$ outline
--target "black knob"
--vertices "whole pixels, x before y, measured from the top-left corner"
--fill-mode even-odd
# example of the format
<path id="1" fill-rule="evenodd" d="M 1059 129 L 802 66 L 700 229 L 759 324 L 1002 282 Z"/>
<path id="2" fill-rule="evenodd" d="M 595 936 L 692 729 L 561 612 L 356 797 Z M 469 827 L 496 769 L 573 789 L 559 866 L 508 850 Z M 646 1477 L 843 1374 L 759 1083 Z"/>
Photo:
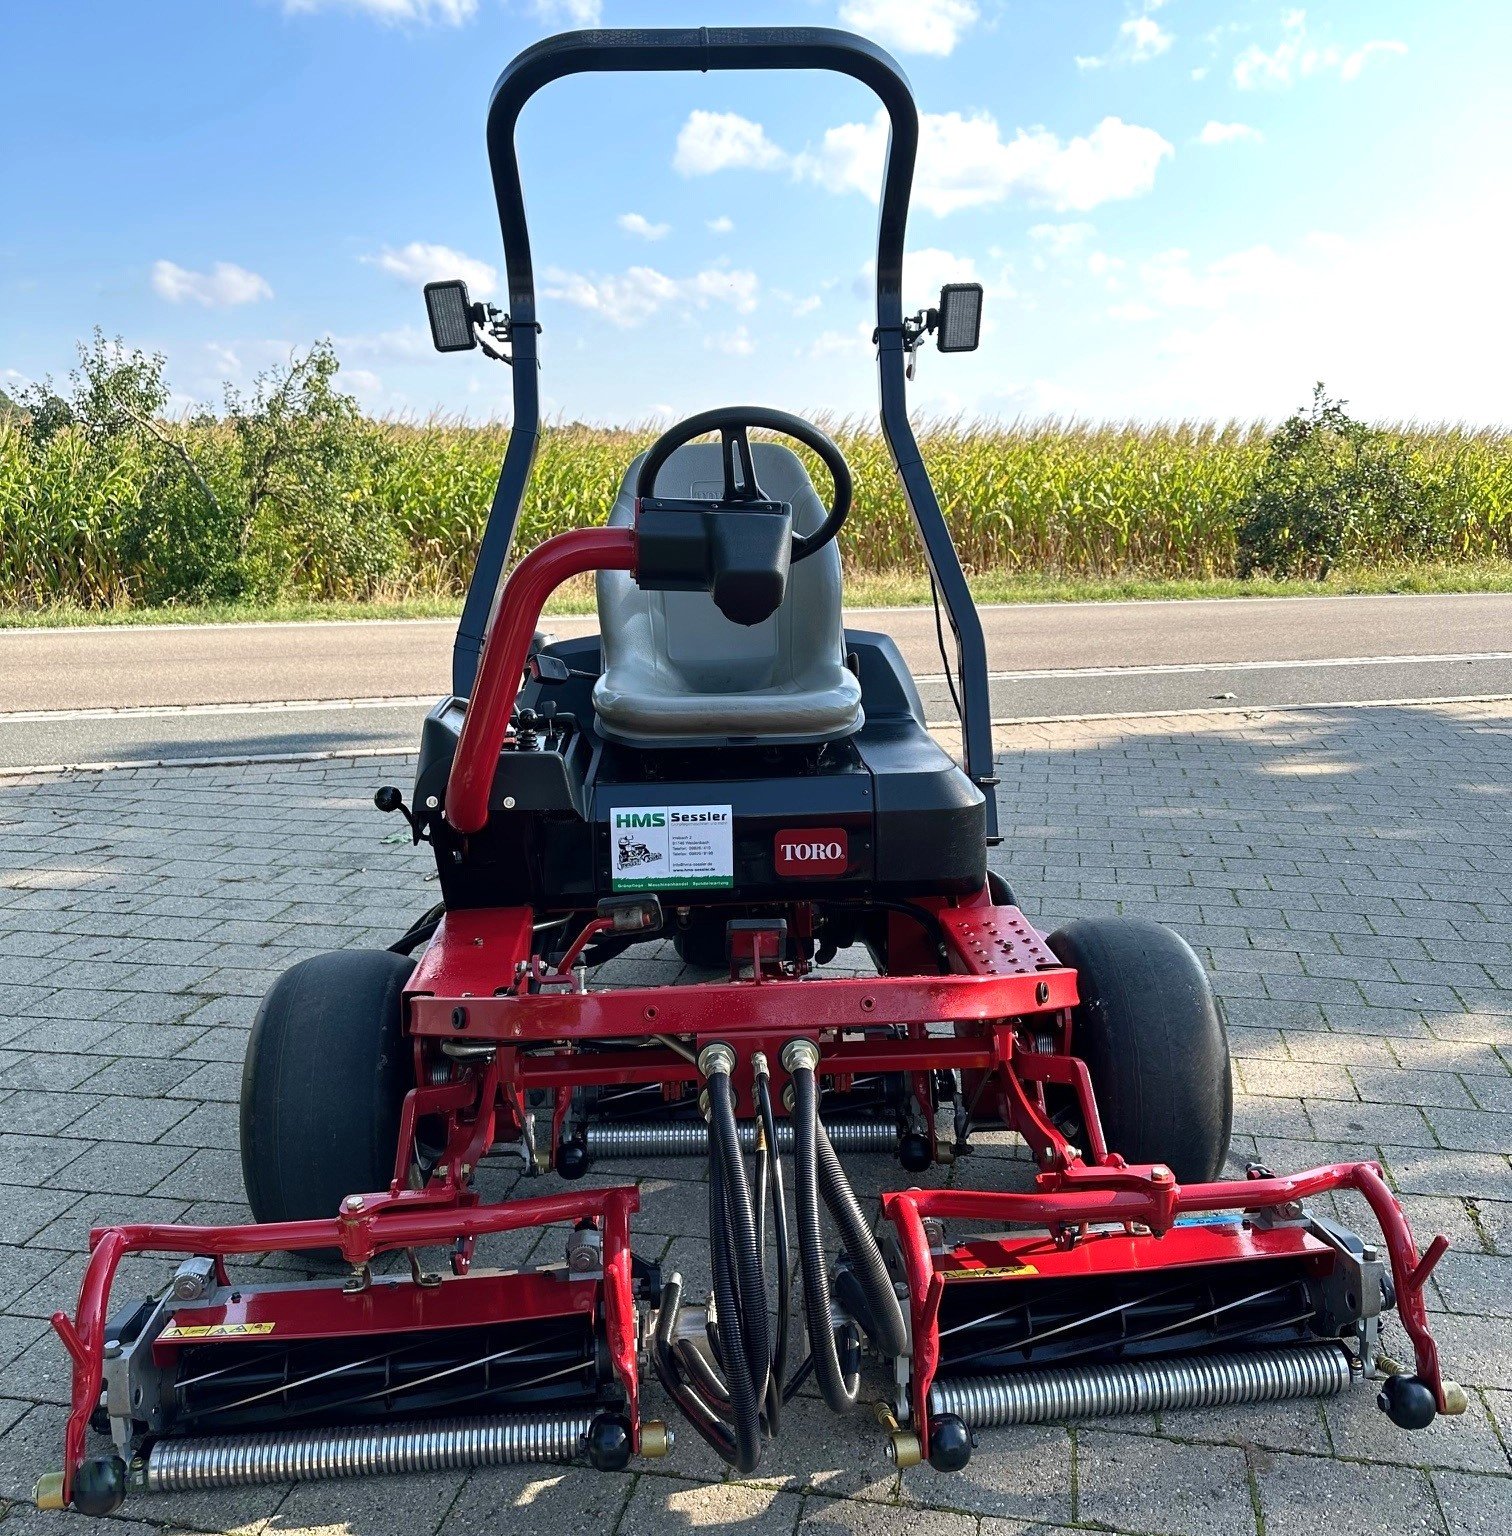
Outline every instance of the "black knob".
<path id="1" fill-rule="evenodd" d="M 929 1426 L 929 1462 L 935 1470 L 945 1472 L 961 1470 L 968 1464 L 975 1444 L 972 1432 L 960 1417 L 946 1414 L 931 1418 Z"/>
<path id="2" fill-rule="evenodd" d="M 376 808 L 385 815 L 403 809 L 403 794 L 399 788 L 389 785 L 385 785 L 376 790 L 373 799 Z"/>
<path id="3" fill-rule="evenodd" d="M 1411 1430 L 1426 1428 L 1433 1420 L 1437 1411 L 1434 1393 L 1419 1377 L 1398 1374 L 1388 1377 L 1378 1395 L 1377 1404 L 1398 1427 Z"/>
<path id="4" fill-rule="evenodd" d="M 582 1177 L 588 1172 L 591 1161 L 585 1144 L 580 1141 L 564 1141 L 557 1147 L 555 1170 L 560 1177 L 567 1180 L 575 1180 Z"/>
<path id="5" fill-rule="evenodd" d="M 118 1456 L 87 1459 L 77 1469 L 72 1480 L 71 1503 L 82 1514 L 93 1516 L 106 1516 L 121 1506 L 126 1496 L 126 1466 Z"/>
<path id="6" fill-rule="evenodd" d="M 587 1452 L 590 1463 L 599 1471 L 621 1471 L 630 1461 L 632 1440 L 629 1422 L 622 1416 L 602 1412 L 592 1420 L 587 1437 Z"/>
<path id="7" fill-rule="evenodd" d="M 929 1140 L 923 1135 L 917 1132 L 909 1132 L 901 1137 L 898 1149 L 898 1156 L 901 1166 L 907 1171 L 915 1173 L 923 1172 L 931 1167 L 933 1159 L 932 1151 Z"/>

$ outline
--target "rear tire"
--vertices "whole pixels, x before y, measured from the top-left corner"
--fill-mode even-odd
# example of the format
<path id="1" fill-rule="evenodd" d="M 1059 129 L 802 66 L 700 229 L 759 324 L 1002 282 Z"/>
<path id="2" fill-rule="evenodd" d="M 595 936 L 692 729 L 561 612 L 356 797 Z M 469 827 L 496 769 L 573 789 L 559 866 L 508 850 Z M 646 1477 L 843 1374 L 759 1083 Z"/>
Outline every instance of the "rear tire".
<path id="1" fill-rule="evenodd" d="M 687 927 L 679 928 L 673 934 L 674 950 L 683 963 L 695 969 L 713 972 L 727 971 L 729 963 L 726 946 L 726 919 L 720 917 L 715 919 L 693 919 Z"/>
<path id="2" fill-rule="evenodd" d="M 1081 1001 L 1073 1013 L 1072 1050 L 1087 1063 L 1108 1148 L 1134 1163 L 1164 1163 L 1183 1182 L 1202 1182 L 1218 1177 L 1228 1154 L 1232 1123 L 1232 1090 L 1226 1029 L 1202 963 L 1184 940 L 1170 929 L 1143 917 L 1075 920 L 1051 935 L 1047 943 L 1058 958 L 1077 970 Z"/>
<path id="3" fill-rule="evenodd" d="M 386 1190 L 392 1180 L 402 1102 L 414 1079 L 402 1032 L 402 989 L 416 962 L 388 951 L 348 951 L 320 955 L 298 963 L 276 980 L 256 1014 L 244 1063 L 241 1100 L 240 1137 L 244 1181 L 251 1211 L 258 1222 L 335 1217 L 346 1195 Z"/>

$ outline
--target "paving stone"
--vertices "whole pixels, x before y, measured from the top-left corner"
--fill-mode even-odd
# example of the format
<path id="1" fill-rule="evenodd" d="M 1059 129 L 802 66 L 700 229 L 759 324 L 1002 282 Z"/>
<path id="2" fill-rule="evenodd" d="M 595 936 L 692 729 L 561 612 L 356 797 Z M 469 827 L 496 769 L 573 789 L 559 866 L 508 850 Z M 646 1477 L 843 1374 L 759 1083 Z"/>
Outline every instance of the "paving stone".
<path id="1" fill-rule="evenodd" d="M 884 1506 L 812 1496 L 804 1503 L 799 1530 L 833 1536 L 894 1536 L 905 1531 L 914 1536 L 976 1536 L 978 1522 L 969 1515 L 941 1510 L 899 1509 Z M 985 1534 L 990 1526 L 999 1536 L 1028 1532 L 1029 1527 L 1022 1521 L 986 1521 L 981 1528 Z M 1036 1523 L 1034 1529 L 1045 1529 Z"/>
<path id="2" fill-rule="evenodd" d="M 1402 1431 L 1377 1407 L 1371 1383 L 1366 1384 L 1322 1404 L 1336 1455 L 1352 1459 L 1502 1473 L 1512 1472 L 1506 1451 L 1478 1393 L 1470 1392 L 1467 1413 L 1456 1417 L 1437 1417 L 1424 1431 Z M 1454 1367 L 1446 1361 L 1443 1369 L 1452 1377 Z"/>
<path id="3" fill-rule="evenodd" d="M 1432 1479 L 1452 1536 L 1504 1536 L 1512 1527 L 1512 1479 L 1505 1477 L 1487 1477 L 1437 1471 Z"/>
<path id="4" fill-rule="evenodd" d="M 276 1526 L 280 1532 L 305 1536 L 357 1536 L 361 1533 L 394 1532 L 414 1536 L 429 1536 L 439 1528 L 467 1480 L 467 1472 L 456 1472 L 296 1484 L 277 1505 Z"/>
<path id="5" fill-rule="evenodd" d="M 647 1536 L 673 1530 L 732 1527 L 756 1536 L 774 1536 L 796 1530 L 802 1505 L 800 1496 L 789 1491 L 750 1484 L 693 1485 L 670 1477 L 643 1475 L 637 1482 L 617 1529 L 617 1536 Z M 542 1525 L 541 1530 L 549 1532 L 554 1527 Z"/>
<path id="6" fill-rule="evenodd" d="M 1071 1490 L 1072 1445 L 1070 1431 L 1060 1426 L 1021 1426 L 980 1433 L 981 1445 L 963 1470 L 940 1474 L 926 1463 L 901 1473 L 901 1498 L 907 1503 L 1062 1523 L 1072 1519 Z"/>
<path id="7" fill-rule="evenodd" d="M 1401 1467 L 1374 1466 L 1368 1472 L 1357 1465 L 1315 1457 L 1256 1452 L 1252 1459 L 1266 1536 L 1370 1536 L 1386 1531 L 1396 1533 L 1445 1532 L 1445 1527 L 1426 1477 L 1422 1472 Z"/>
<path id="8" fill-rule="evenodd" d="M 1184 1444 L 1154 1437 L 1081 1431 L 1076 1440 L 1077 1518 L 1100 1526 L 1177 1536 L 1254 1536 L 1256 1523 L 1245 1456 L 1242 1450 Z"/>

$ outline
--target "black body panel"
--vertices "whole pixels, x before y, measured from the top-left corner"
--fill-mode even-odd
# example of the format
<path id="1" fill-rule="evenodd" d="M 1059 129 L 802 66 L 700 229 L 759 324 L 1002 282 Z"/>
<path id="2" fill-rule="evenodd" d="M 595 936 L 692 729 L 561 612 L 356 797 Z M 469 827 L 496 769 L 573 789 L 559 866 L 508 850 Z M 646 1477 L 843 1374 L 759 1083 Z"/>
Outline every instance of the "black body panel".
<path id="1" fill-rule="evenodd" d="M 430 713 L 423 728 L 414 807 L 435 843 L 442 893 L 449 908 L 531 904 L 544 910 L 586 909 L 611 892 L 611 823 L 615 810 L 653 805 L 731 807 L 733 827 L 731 880 L 727 887 L 662 890 L 663 901 L 690 906 L 973 894 L 985 883 L 985 805 L 982 793 L 926 732 L 917 692 L 890 637 L 865 631 L 846 631 L 846 644 L 863 687 L 864 727 L 848 740 L 805 746 L 762 746 L 651 750 L 605 741 L 595 731 L 591 691 L 601 663 L 597 637 L 553 643 L 543 649 L 569 669 L 561 681 L 531 681 L 521 692 L 518 708 L 536 713 L 535 746 L 502 752 L 484 832 L 462 840 L 439 815 L 466 701 L 444 698 Z M 777 868 L 777 833 L 844 832 L 846 865 L 819 875 L 784 874 Z"/>

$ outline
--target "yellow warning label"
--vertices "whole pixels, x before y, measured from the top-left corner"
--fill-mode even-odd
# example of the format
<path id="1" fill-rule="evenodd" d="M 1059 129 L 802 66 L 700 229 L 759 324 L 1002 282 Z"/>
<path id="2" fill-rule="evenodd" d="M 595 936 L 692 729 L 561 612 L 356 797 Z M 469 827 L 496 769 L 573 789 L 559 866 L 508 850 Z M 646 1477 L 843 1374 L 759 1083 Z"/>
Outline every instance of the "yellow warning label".
<path id="1" fill-rule="evenodd" d="M 940 1271 L 941 1276 L 947 1280 L 1006 1279 L 1035 1275 L 1039 1272 L 1033 1265 L 1026 1263 L 1017 1263 L 1012 1265 L 975 1268 L 960 1268 Z"/>
<path id="2" fill-rule="evenodd" d="M 227 1323 L 211 1325 L 182 1325 L 172 1322 L 163 1331 L 160 1338 L 196 1339 L 259 1336 L 272 1333 L 277 1325 L 273 1322 L 253 1322 Z"/>

